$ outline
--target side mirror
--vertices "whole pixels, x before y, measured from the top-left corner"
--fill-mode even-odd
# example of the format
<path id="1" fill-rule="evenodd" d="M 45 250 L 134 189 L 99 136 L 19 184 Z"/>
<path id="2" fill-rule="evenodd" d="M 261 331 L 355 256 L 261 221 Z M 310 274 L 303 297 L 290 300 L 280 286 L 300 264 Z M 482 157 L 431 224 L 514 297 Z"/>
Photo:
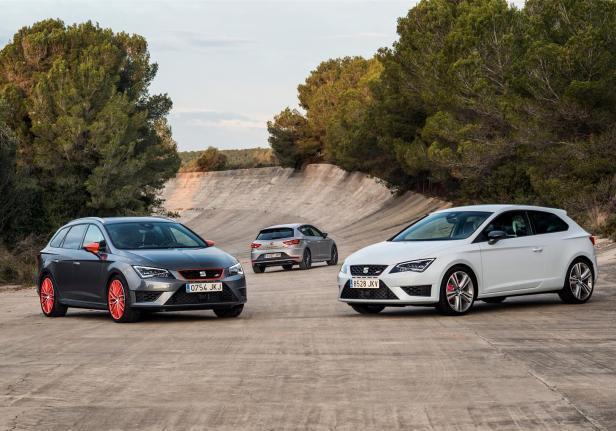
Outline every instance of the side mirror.
<path id="1" fill-rule="evenodd" d="M 323 234 L 322 232 L 323 238 L 327 238 L 328 237 L 328 233 L 323 232 Z"/>
<path id="2" fill-rule="evenodd" d="M 101 246 L 100 248 L 100 243 L 96 242 L 95 242 L 84 245 L 83 248 L 87 251 L 96 254 L 97 254 L 100 252 Z"/>
<path id="3" fill-rule="evenodd" d="M 507 236 L 506 232 L 498 230 L 496 230 L 488 233 L 488 243 L 492 245 L 503 239 L 505 239 Z"/>
<path id="4" fill-rule="evenodd" d="M 216 245 L 215 241 L 209 240 L 205 240 L 206 243 L 208 247 L 212 247 Z"/>

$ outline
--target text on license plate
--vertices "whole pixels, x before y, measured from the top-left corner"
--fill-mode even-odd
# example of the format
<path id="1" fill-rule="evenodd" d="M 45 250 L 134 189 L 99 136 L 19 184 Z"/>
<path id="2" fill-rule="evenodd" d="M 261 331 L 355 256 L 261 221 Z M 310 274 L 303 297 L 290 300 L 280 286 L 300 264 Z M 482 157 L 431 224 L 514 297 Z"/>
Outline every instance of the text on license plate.
<path id="1" fill-rule="evenodd" d="M 279 258 L 283 255 L 280 253 L 269 253 L 264 255 L 266 259 L 273 258 Z"/>
<path id="2" fill-rule="evenodd" d="M 378 289 L 379 287 L 379 278 L 377 277 L 368 277 L 366 278 L 353 278 L 351 287 L 353 288 L 374 289 Z"/>
<path id="3" fill-rule="evenodd" d="M 216 292 L 219 292 L 223 290 L 221 282 L 209 282 L 207 283 L 192 283 L 186 284 L 186 292 L 189 293 Z"/>

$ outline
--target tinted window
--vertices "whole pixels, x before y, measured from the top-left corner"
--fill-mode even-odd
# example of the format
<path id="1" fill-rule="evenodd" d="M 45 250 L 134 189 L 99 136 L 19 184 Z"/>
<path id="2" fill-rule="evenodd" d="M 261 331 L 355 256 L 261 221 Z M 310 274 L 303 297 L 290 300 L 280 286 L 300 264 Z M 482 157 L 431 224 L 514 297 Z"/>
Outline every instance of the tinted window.
<path id="1" fill-rule="evenodd" d="M 273 228 L 271 229 L 265 229 L 260 232 L 257 237 L 257 240 L 272 240 L 286 238 L 290 238 L 294 236 L 293 228 Z"/>
<path id="2" fill-rule="evenodd" d="M 64 228 L 57 232 L 56 234 L 51 241 L 50 244 L 51 247 L 60 247 L 62 241 L 65 237 L 69 229 L 70 228 Z"/>
<path id="3" fill-rule="evenodd" d="M 89 225 L 89 226 L 84 239 L 83 243 L 84 245 L 94 243 L 98 243 L 102 241 L 105 239 L 102 233 L 98 227 L 94 225 Z"/>
<path id="4" fill-rule="evenodd" d="M 510 211 L 499 216 L 490 222 L 483 232 L 486 236 L 490 231 L 504 231 L 507 235 L 508 238 L 522 237 L 525 236 L 532 235 L 532 233 L 528 219 L 524 211 Z"/>
<path id="5" fill-rule="evenodd" d="M 81 225 L 76 225 L 70 228 L 63 243 L 62 248 L 73 249 L 80 249 L 81 245 L 84 234 L 88 225 L 83 224 Z"/>
<path id="6" fill-rule="evenodd" d="M 466 239 L 478 229 L 478 227 L 492 214 L 487 212 L 463 211 L 453 211 L 433 214 L 420 220 L 403 231 L 392 239 L 392 241 L 426 241 L 455 240 Z"/>
<path id="7" fill-rule="evenodd" d="M 313 226 L 309 226 L 310 230 L 313 232 L 313 236 L 322 237 L 324 237 L 323 236 L 322 232 L 315 227 Z"/>
<path id="8" fill-rule="evenodd" d="M 297 229 L 304 235 L 307 236 L 312 236 L 312 232 L 310 228 L 307 226 L 301 226 L 301 227 Z"/>
<path id="9" fill-rule="evenodd" d="M 186 227 L 178 223 L 164 222 L 126 222 L 109 224 L 105 226 L 112 242 L 118 249 L 161 249 L 184 248 L 204 248 L 208 246 L 204 241 Z"/>
<path id="10" fill-rule="evenodd" d="M 536 234 L 542 234 L 549 233 L 560 232 L 568 230 L 568 224 L 554 214 L 545 212 L 537 211 L 529 211 L 529 215 L 532 221 L 534 228 Z"/>

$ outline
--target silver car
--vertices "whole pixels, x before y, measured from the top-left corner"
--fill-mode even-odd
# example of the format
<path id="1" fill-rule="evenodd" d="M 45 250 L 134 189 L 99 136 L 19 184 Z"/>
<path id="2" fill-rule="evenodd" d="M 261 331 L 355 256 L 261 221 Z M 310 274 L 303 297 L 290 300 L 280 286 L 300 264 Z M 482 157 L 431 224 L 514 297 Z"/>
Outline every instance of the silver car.
<path id="1" fill-rule="evenodd" d="M 281 225 L 271 226 L 260 231 L 255 240 L 251 245 L 251 260 L 254 273 L 263 273 L 266 267 L 273 266 L 282 266 L 284 270 L 291 270 L 294 265 L 299 265 L 300 269 L 309 269 L 313 262 L 325 261 L 329 265 L 335 265 L 338 261 L 338 252 L 336 244 L 327 234 L 322 232 L 314 226 L 307 224 L 294 223 Z"/>

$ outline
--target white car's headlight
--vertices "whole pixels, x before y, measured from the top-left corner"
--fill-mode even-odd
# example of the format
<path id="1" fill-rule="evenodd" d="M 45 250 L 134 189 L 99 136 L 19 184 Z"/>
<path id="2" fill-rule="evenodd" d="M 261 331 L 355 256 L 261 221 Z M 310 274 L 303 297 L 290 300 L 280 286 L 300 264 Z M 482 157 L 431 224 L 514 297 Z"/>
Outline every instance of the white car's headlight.
<path id="1" fill-rule="evenodd" d="M 238 261 L 238 263 L 228 268 L 228 271 L 229 275 L 233 276 L 234 275 L 243 275 L 244 273 L 243 269 L 240 263 Z"/>
<path id="2" fill-rule="evenodd" d="M 389 272 L 392 273 L 406 272 L 410 271 L 417 272 L 422 272 L 426 270 L 436 258 L 429 258 L 427 259 L 421 259 L 404 262 L 398 264 Z"/>
<path id="3" fill-rule="evenodd" d="M 348 273 L 348 267 L 349 265 L 345 262 L 344 262 L 340 270 L 341 273 L 346 274 Z"/>
<path id="4" fill-rule="evenodd" d="M 168 270 L 160 268 L 141 266 L 133 266 L 133 267 L 140 277 L 145 279 L 146 278 L 158 277 L 161 278 L 174 278 L 172 274 Z"/>

